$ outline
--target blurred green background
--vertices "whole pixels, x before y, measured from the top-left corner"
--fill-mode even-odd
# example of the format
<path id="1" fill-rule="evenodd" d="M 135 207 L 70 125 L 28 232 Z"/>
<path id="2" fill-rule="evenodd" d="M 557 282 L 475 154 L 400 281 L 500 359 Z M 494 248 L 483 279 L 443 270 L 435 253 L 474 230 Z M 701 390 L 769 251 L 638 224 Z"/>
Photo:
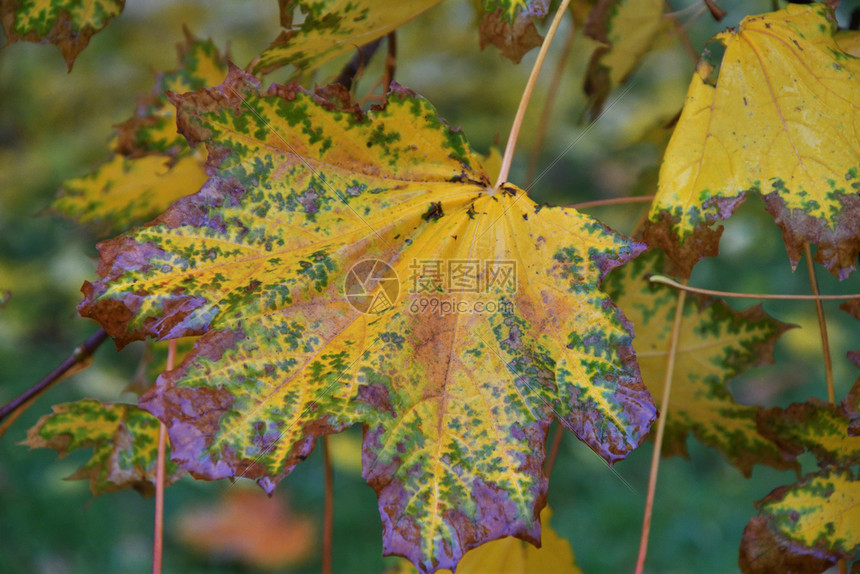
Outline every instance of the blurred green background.
<path id="1" fill-rule="evenodd" d="M 176 66 L 175 44 L 183 40 L 183 23 L 197 36 L 210 37 L 242 67 L 278 34 L 275 0 L 130 1 L 120 17 L 93 38 L 70 73 L 54 47 L 20 43 L 0 50 L 0 292 L 11 291 L 11 298 L 0 313 L 0 404 L 6 403 L 40 379 L 98 327 L 75 313 L 82 281 L 95 278 L 97 239 L 90 230 L 43 213 L 64 180 L 84 174 L 110 157 L 107 146 L 113 127 L 131 115 L 138 96 L 151 90 L 154 72 Z M 135 399 L 123 390 L 132 378 L 143 350 L 135 344 L 117 354 L 108 342 L 98 353 L 94 364 L 40 398 L 0 440 L 0 573 L 146 572 L 150 567 L 153 502 L 129 491 L 92 498 L 84 481 L 62 481 L 88 457 L 80 452 L 58 461 L 53 450 L 31 450 L 19 445 L 29 427 L 54 404 L 88 396 L 111 401 Z M 605 114 L 589 127 L 580 123 L 586 103 L 580 86 L 593 43 L 578 37 L 573 48 L 538 169 L 551 167 L 529 191 L 537 200 L 559 204 L 652 192 L 659 151 L 651 144 L 638 142 L 647 130 L 662 125 L 680 110 L 694 62 L 677 39 L 661 41 L 631 79 L 631 90 L 611 96 Z M 461 126 L 479 152 L 503 145 L 535 53 L 529 53 L 518 67 L 501 58 L 495 49 L 479 50 L 474 8 L 465 0 L 447 0 L 398 32 L 398 81 L 427 97 L 452 124 Z M 753 503 L 779 485 L 793 482 L 794 474 L 757 467 L 748 480 L 715 453 L 690 440 L 690 459 L 665 459 L 661 467 L 647 568 L 649 572 L 733 572 L 743 526 L 754 512 Z M 637 553 L 651 447 L 647 444 L 612 470 L 570 434 L 564 440 L 548 494 L 555 528 L 570 541 L 581 567 L 586 573 L 631 571 Z M 808 293 L 806 269 L 791 273 L 778 229 L 755 198 L 727 223 L 719 257 L 699 264 L 690 282 L 695 285 L 751 292 Z M 811 396 L 826 397 L 817 327 L 812 303 L 766 302 L 764 307 L 778 319 L 803 326 L 786 334 L 776 348 L 777 365 L 753 370 L 732 385 L 743 402 L 782 406 Z M 397 560 L 381 558 L 381 528 L 374 494 L 347 461 L 335 465 L 335 572 L 379 572 Z M 210 506 L 229 489 L 229 483 L 204 483 L 185 478 L 166 492 L 165 572 L 258 572 L 253 567 L 196 553 L 180 543 L 176 534 L 179 517 L 194 507 Z M 321 453 L 319 449 L 277 488 L 289 497 L 295 512 L 314 518 L 318 535 L 323 505 Z M 859 374 L 845 358 L 846 351 L 860 348 L 860 325 L 832 304 L 827 306 L 839 398 Z M 739 22 L 743 15 L 768 11 L 771 1 L 721 1 L 729 16 L 718 24 L 705 13 L 686 28 L 697 51 L 711 35 Z M 510 180 L 522 181 L 550 76 L 559 52 L 553 49 L 528 114 Z M 590 209 L 590 213 L 628 234 L 645 209 L 639 204 Z M 819 268 L 823 293 L 860 292 L 857 273 L 841 283 Z M 306 563 L 279 571 L 319 572 L 318 543 Z M 340 60 L 322 70 L 314 79 L 322 84 L 339 70 Z M 844 24 L 855 3 L 844 2 L 839 15 Z M 675 11 L 701 3 L 675 1 Z M 376 81 L 373 65 L 363 83 Z M 356 445 L 361 429 L 349 430 Z M 752 302 L 731 301 L 737 309 Z M 268 81 L 283 81 L 276 72 Z"/>

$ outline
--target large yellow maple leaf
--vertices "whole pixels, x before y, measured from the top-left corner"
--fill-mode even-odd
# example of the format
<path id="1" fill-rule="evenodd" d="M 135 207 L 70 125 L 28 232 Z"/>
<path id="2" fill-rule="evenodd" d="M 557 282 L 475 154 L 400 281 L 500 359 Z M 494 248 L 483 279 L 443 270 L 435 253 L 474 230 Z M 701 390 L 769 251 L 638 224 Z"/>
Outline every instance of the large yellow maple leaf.
<path id="1" fill-rule="evenodd" d="M 198 194 L 179 200 L 150 225 L 100 245 L 102 280 L 85 284 L 81 314 L 98 319 L 120 345 L 147 335 L 163 338 L 203 334 L 181 367 L 162 376 L 140 403 L 168 426 L 175 460 L 200 478 L 250 477 L 269 490 L 311 452 L 316 438 L 358 423 L 364 425 L 363 476 L 378 494 L 386 554 L 405 555 L 424 571 L 454 567 L 466 550 L 506 534 L 537 542 L 547 483 L 542 468 L 547 427 L 555 417 L 611 464 L 638 446 L 657 413 L 635 365 L 630 324 L 598 286 L 604 274 L 644 248 L 572 209 L 539 207 L 511 183 L 495 190 L 462 134 L 443 122 L 425 99 L 394 85 L 385 107 L 363 113 L 335 86 L 312 95 L 296 85 L 275 85 L 261 93 L 258 80 L 233 67 L 222 85 L 174 97 L 180 129 L 192 143 L 207 142 L 211 177 Z"/>

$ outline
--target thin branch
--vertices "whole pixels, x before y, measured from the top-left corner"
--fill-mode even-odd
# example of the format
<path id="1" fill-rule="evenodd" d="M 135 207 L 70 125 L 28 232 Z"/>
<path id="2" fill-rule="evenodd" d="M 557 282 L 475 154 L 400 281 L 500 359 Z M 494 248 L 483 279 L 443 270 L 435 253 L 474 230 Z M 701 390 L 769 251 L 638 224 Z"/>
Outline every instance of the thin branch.
<path id="1" fill-rule="evenodd" d="M 509 173 L 516 144 L 526 111 L 535 85 L 550 45 L 561 21 L 567 10 L 570 0 L 562 0 L 542 44 L 535 63 L 532 69 L 517 110 L 503 157 L 500 171 L 494 189 L 498 190 L 507 180 Z"/>
<path id="2" fill-rule="evenodd" d="M 156 479 L 155 509 L 153 555 L 153 565 L 152 570 L 153 574 L 161 574 L 162 570 L 163 542 L 163 518 L 165 471 L 166 445 L 167 440 L 166 426 L 161 421 L 159 430 Z M 170 371 L 174 368 L 177 345 L 175 338 L 169 341 L 166 371 Z"/>
<path id="3" fill-rule="evenodd" d="M 101 328 L 74 350 L 72 354 L 57 367 L 37 383 L 7 404 L 0 408 L 0 421 L 11 415 L 11 420 L 5 423 L 0 429 L 0 437 L 16 417 L 39 396 L 56 383 L 81 369 L 92 355 L 107 338 L 107 333 Z"/>
<path id="4" fill-rule="evenodd" d="M 356 52 L 350 60 L 342 69 L 337 79 L 333 82 L 345 86 L 347 90 L 351 90 L 355 81 L 364 70 L 377 50 L 382 40 L 381 38 L 356 48 Z"/>
<path id="5" fill-rule="evenodd" d="M 835 404 L 835 398 L 834 379 L 831 353 L 826 320 L 822 303 L 820 297 L 820 293 L 810 246 L 807 242 L 804 246 L 808 272 L 812 291 L 816 298 L 815 302 L 823 353 L 828 399 L 831 404 Z"/>
<path id="6" fill-rule="evenodd" d="M 325 492 L 324 511 L 322 545 L 322 574 L 331 574 L 332 570 L 332 544 L 333 522 L 333 474 L 330 456 L 329 439 L 328 435 L 324 435 L 322 439 L 323 445 L 324 470 L 325 478 Z"/>
<path id="7" fill-rule="evenodd" d="M 614 198 L 576 203 L 564 206 L 580 210 L 592 207 L 614 205 L 620 204 L 635 203 L 649 202 L 653 201 L 654 197 L 652 194 L 647 196 L 637 196 Z"/>
<path id="8" fill-rule="evenodd" d="M 563 435 L 563 426 L 560 422 L 556 427 L 553 437 L 550 453 L 545 462 L 545 474 L 547 478 L 550 478 L 556 461 Z"/>
<path id="9" fill-rule="evenodd" d="M 388 35 L 388 51 L 386 55 L 385 68 L 383 75 L 366 91 L 364 97 L 360 98 L 358 102 L 360 107 L 364 108 L 369 101 L 375 101 L 379 103 L 384 104 L 396 71 L 396 33 L 393 32 Z M 380 94 L 375 93 L 377 89 L 380 89 Z"/>
<path id="10" fill-rule="evenodd" d="M 723 20 L 728 13 L 723 9 L 717 5 L 715 0 L 704 0 L 704 4 L 705 3 L 713 18 L 718 22 Z"/>
<path id="11" fill-rule="evenodd" d="M 694 65 L 699 61 L 699 54 L 686 31 L 686 26 L 680 22 L 679 16 L 680 12 L 667 12 L 664 16 L 670 19 L 673 24 L 675 33 L 678 35 L 687 53 L 691 58 Z M 671 8 L 668 0 L 664 3 L 667 8 Z M 690 21 L 694 21 L 699 16 L 695 15 Z"/>
<path id="12" fill-rule="evenodd" d="M 860 294 L 846 295 L 818 295 L 767 294 L 759 293 L 743 293 L 731 292 L 692 287 L 675 281 L 667 277 L 660 275 L 654 275 L 649 278 L 650 282 L 666 285 L 679 290 L 689 292 L 725 298 L 746 298 L 768 300 L 800 300 L 831 301 L 855 299 L 860 298 Z"/>
<path id="13" fill-rule="evenodd" d="M 383 83 L 383 94 L 388 93 L 391 82 L 395 79 L 397 56 L 397 41 L 396 31 L 393 31 L 387 35 L 387 51 L 385 63 L 385 71 Z"/>
<path id="14" fill-rule="evenodd" d="M 577 31 L 573 20 L 560 54 L 548 89 L 531 152 L 524 184 L 525 189 L 530 187 L 535 177 L 538 164 L 548 130 L 549 123 L 561 83 L 561 79 L 566 68 L 568 60 Z"/>
<path id="15" fill-rule="evenodd" d="M 648 489 L 638 558 L 635 573 L 642 574 L 644 567 L 647 552 L 656 486 L 666 422 L 668 415 L 668 410 L 676 356 L 686 295 L 686 291 L 681 291 L 678 296 L 672 330 L 670 336 L 670 345 L 668 354 L 661 407 L 651 464 Z"/>

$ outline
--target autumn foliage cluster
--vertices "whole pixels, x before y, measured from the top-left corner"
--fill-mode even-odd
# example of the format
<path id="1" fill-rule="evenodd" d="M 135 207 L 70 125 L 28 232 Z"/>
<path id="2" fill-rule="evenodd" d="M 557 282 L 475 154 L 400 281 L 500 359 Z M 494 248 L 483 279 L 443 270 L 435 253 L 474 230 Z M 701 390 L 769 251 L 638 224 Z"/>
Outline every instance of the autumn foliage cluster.
<path id="1" fill-rule="evenodd" d="M 56 405 L 27 432 L 26 445 L 68 451 L 91 447 L 93 455 L 73 476 L 89 480 L 94 495 L 132 487 L 146 494 L 156 491 L 160 428 L 166 429 L 168 450 L 162 487 L 183 479 L 253 479 L 269 494 L 328 436 L 361 426 L 361 475 L 378 497 L 384 554 L 404 556 L 403 570 L 577 571 L 570 545 L 548 527 L 548 431 L 562 426 L 612 466 L 653 437 L 662 456 L 685 455 L 690 436 L 715 450 L 747 477 L 757 465 L 797 471 L 797 482 L 778 486 L 759 502 L 739 540 L 742 572 L 818 572 L 853 560 L 860 546 L 860 382 L 839 396 L 827 356 L 827 397 L 783 406 L 754 406 L 735 401 L 728 383 L 750 367 L 772 362 L 775 343 L 795 326 L 767 314 L 759 304 L 740 311 L 714 295 L 681 292 L 699 262 L 717 255 L 724 223 L 750 197 L 756 197 L 781 231 L 790 268 L 816 265 L 843 282 L 855 281 L 860 240 L 860 32 L 838 28 L 838 2 L 780 5 L 748 16 L 701 47 L 682 110 L 672 120 L 656 122 L 650 136 L 660 150 L 659 177 L 637 199 L 651 206 L 628 238 L 575 206 L 549 206 L 532 199 L 539 178 L 508 181 L 516 128 L 505 154 L 476 152 L 463 132 L 439 116 L 433 103 L 396 81 L 397 68 L 415 64 L 397 58 L 396 31 L 441 0 L 280 1 L 281 34 L 251 62 L 232 62 L 217 43 L 186 32 L 175 69 L 157 73 L 153 90 L 139 98 L 132 116 L 115 128 L 108 159 L 89 174 L 66 180 L 49 210 L 113 238 L 98 243 L 98 273 L 84 283 L 78 313 L 97 322 L 119 348 L 138 340 L 158 341 L 137 405 L 85 399 Z M 590 100 L 582 122 L 597 122 L 653 47 L 685 31 L 664 0 L 575 0 L 561 3 L 557 17 L 595 42 L 582 86 Z M 7 41 L 49 42 L 58 46 L 70 69 L 93 35 L 122 13 L 124 0 L 0 0 L 0 18 Z M 483 0 L 477 8 L 480 45 L 516 63 L 542 45 L 556 6 L 544 0 Z M 717 1 L 690 3 L 704 17 L 722 18 Z M 167 367 L 165 341 L 181 339 L 179 360 Z M 356 88 L 374 60 L 380 81 Z M 860 320 L 860 300 L 848 297 L 842 309 Z M 332 62 L 343 62 L 340 75 L 320 77 Z M 803 474 L 802 457 L 813 457 L 818 467 Z"/>

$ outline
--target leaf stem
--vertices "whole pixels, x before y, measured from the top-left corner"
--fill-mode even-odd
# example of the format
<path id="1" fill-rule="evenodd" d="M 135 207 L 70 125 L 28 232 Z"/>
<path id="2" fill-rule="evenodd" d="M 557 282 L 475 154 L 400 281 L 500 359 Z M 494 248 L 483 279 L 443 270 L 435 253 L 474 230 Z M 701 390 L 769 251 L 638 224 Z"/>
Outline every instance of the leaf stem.
<path id="1" fill-rule="evenodd" d="M 166 427 L 162 421 L 159 428 L 156 475 L 155 512 L 153 550 L 153 565 L 152 570 L 153 574 L 161 574 L 162 570 L 163 542 L 163 518 L 165 471 L 166 445 L 167 439 Z M 170 371 L 174 368 L 177 345 L 175 338 L 169 342 L 166 371 Z"/>
<path id="2" fill-rule="evenodd" d="M 804 245 L 805 255 L 812 293 L 816 296 L 815 302 L 823 353 L 828 399 L 831 404 L 835 404 L 835 396 L 834 379 L 831 353 L 826 320 L 813 261 L 810 245 L 807 243 Z"/>
<path id="3" fill-rule="evenodd" d="M 542 44 L 536 60 L 529 77 L 518 107 L 507 143 L 500 171 L 494 189 L 497 190 L 507 181 L 517 140 L 532 93 L 550 45 L 571 0 L 562 0 Z"/>
<path id="4" fill-rule="evenodd" d="M 535 137 L 531 150 L 526 176 L 524 182 L 524 189 L 529 189 L 536 175 L 538 164 L 545 140 L 560 85 L 576 35 L 576 26 L 573 20 L 555 67 L 542 110 Z"/>
<path id="5" fill-rule="evenodd" d="M 686 295 L 686 291 L 681 290 L 678 296 L 674 319 L 670 336 L 670 345 L 668 354 L 661 407 L 650 470 L 648 487 L 639 552 L 635 573 L 642 574 L 647 553 L 654 499 L 655 495 L 657 478 L 661 457 L 662 445 L 668 413 L 669 402 L 680 331 Z"/>
<path id="6" fill-rule="evenodd" d="M 727 298 L 747 298 L 769 300 L 809 300 L 820 301 L 831 300 L 833 301 L 860 298 L 860 294 L 846 295 L 818 295 L 816 287 L 816 294 L 812 295 L 776 294 L 754 293 L 743 293 L 714 290 L 693 287 L 683 284 L 661 275 L 654 275 L 649 278 L 650 282 L 666 285 L 682 291 Z"/>
<path id="7" fill-rule="evenodd" d="M 332 570 L 332 544 L 333 522 L 333 474 L 330 456 L 329 439 L 328 435 L 322 436 L 323 447 L 325 492 L 322 546 L 322 574 L 331 574 Z"/>
<path id="8" fill-rule="evenodd" d="M 82 344 L 76 347 L 72 354 L 46 376 L 26 391 L 5 405 L 0 410 L 0 422 L 7 417 L 12 417 L 0 427 L 0 437 L 8 427 L 32 402 L 56 383 L 79 370 L 107 338 L 107 333 L 101 328 Z"/>

